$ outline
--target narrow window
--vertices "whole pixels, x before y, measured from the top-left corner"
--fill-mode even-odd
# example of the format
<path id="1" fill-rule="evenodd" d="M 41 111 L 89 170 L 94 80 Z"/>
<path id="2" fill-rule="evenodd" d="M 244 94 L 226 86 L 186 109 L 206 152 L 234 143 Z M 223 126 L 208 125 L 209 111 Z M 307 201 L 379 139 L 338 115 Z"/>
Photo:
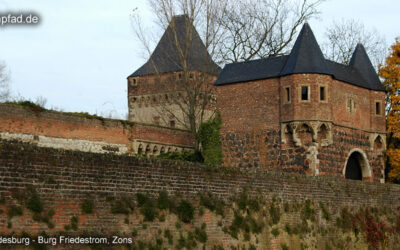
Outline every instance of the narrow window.
<path id="1" fill-rule="evenodd" d="M 326 90 L 324 86 L 320 86 L 320 101 L 325 101 L 326 99 Z"/>
<path id="2" fill-rule="evenodd" d="M 347 100 L 347 111 L 351 113 L 355 112 L 355 107 L 356 109 L 355 103 L 352 97 L 349 97 Z"/>
<path id="3" fill-rule="evenodd" d="M 182 74 L 180 72 L 178 75 L 178 79 L 181 80 L 182 78 Z"/>
<path id="4" fill-rule="evenodd" d="M 290 102 L 290 89 L 291 88 L 287 87 L 285 89 L 285 102 L 288 103 Z"/>
<path id="5" fill-rule="evenodd" d="M 170 127 L 174 127 L 173 128 L 175 127 L 175 121 L 174 120 L 170 120 Z"/>
<path id="6" fill-rule="evenodd" d="M 301 99 L 302 101 L 306 101 L 308 100 L 309 92 L 308 86 L 302 86 L 301 89 Z"/>
<path id="7" fill-rule="evenodd" d="M 381 115 L 381 103 L 380 102 L 376 102 L 376 115 Z"/>
<path id="8" fill-rule="evenodd" d="M 193 73 L 190 73 L 189 76 L 190 79 L 193 79 L 194 76 Z"/>

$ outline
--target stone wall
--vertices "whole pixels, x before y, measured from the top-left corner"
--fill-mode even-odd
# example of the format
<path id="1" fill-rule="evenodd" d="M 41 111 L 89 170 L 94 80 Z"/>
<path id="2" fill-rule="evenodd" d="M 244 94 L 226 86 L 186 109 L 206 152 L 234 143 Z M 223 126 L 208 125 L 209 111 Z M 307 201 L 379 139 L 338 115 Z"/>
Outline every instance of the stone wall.
<path id="1" fill-rule="evenodd" d="M 396 220 L 397 209 L 400 205 L 400 187 L 396 185 L 352 181 L 326 176 L 315 177 L 256 169 L 209 166 L 184 162 L 164 161 L 111 154 L 99 154 L 43 148 L 27 143 L 4 141 L 0 142 L 0 231 L 2 235 L 29 235 L 34 236 L 44 232 L 48 235 L 93 235 L 109 237 L 113 235 L 131 238 L 135 244 L 159 244 L 167 248 L 178 247 L 184 242 L 197 245 L 190 248 L 200 248 L 204 244 L 211 248 L 218 245 L 228 249 L 232 246 L 243 248 L 252 246 L 258 249 L 277 249 L 283 244 L 289 244 L 293 250 L 302 243 L 308 245 L 308 249 L 320 249 L 319 245 L 332 242 L 330 236 L 335 235 L 336 242 L 352 242 L 359 247 L 368 241 L 362 234 L 362 228 L 356 240 L 351 224 L 341 213 L 349 210 L 356 218 L 358 210 L 370 208 L 377 211 L 376 219 L 383 220 L 391 227 Z M 163 189 L 171 197 L 175 197 L 175 205 L 165 211 L 165 207 L 150 211 L 157 212 L 153 219 L 146 219 L 151 205 L 161 203 L 145 203 L 141 206 L 135 195 L 141 193 L 155 198 Z M 185 221 L 182 215 L 181 200 L 188 200 L 194 208 L 193 218 Z M 398 235 L 394 224 L 392 231 L 387 231 L 388 237 L 385 244 L 395 244 Z M 84 211 L 83 204 L 89 200 L 93 201 L 94 210 L 89 213 Z M 247 224 L 236 225 L 240 216 L 250 224 L 250 234 L 245 230 Z M 215 199 L 210 202 L 201 201 L 200 195 L 207 194 Z M 293 233 L 287 227 L 297 228 L 302 220 L 307 223 Z M 200 230 L 205 230 L 207 237 L 206 241 L 196 234 L 201 234 Z M 339 220 L 346 219 L 348 224 L 334 224 Z M 42 210 L 37 211 L 37 207 L 38 202 L 42 204 Z M 218 206 L 217 200 L 224 201 L 223 206 Z M 22 213 L 15 212 L 16 207 L 21 207 Z M 351 230 L 342 232 L 342 226 Z M 166 234 L 167 229 L 172 234 L 171 238 Z M 273 228 L 279 228 L 277 236 Z M 322 228 L 329 233 L 321 233 Z M 330 220 L 326 214 L 329 210 Z M 167 238 L 173 242 L 169 245 Z"/>
<path id="2" fill-rule="evenodd" d="M 89 152 L 129 154 L 137 153 L 137 148 L 140 142 L 145 147 L 152 145 L 150 154 L 153 154 L 153 150 L 156 145 L 159 149 L 163 146 L 167 146 L 179 151 L 192 148 L 192 138 L 189 132 L 184 130 L 130 122 L 122 120 L 107 119 L 82 113 L 68 113 L 37 109 L 15 105 L 0 104 L 0 137 L 4 139 L 14 140 L 18 140 L 35 143 L 39 146 L 59 148 Z"/>

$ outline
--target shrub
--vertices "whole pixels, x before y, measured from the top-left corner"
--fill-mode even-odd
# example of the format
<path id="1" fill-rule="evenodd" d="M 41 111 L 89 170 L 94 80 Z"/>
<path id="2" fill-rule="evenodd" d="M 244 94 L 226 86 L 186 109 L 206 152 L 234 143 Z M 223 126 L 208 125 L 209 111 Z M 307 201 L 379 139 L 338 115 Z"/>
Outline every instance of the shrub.
<path id="1" fill-rule="evenodd" d="M 185 150 L 181 152 L 163 153 L 162 153 L 155 157 L 157 158 L 164 159 L 177 160 L 193 162 L 204 162 L 204 160 L 200 152 L 196 151 L 187 151 Z"/>
<path id="2" fill-rule="evenodd" d="M 23 213 L 22 207 L 18 206 L 11 206 L 9 210 L 8 211 L 8 216 L 10 219 L 14 217 L 15 216 L 21 216 Z"/>
<path id="3" fill-rule="evenodd" d="M 195 228 L 195 236 L 196 240 L 197 240 L 202 243 L 206 243 L 208 238 L 206 231 L 205 232 L 206 225 L 207 224 L 203 223 L 201 228 Z"/>
<path id="4" fill-rule="evenodd" d="M 87 214 L 91 214 L 93 212 L 95 204 L 94 206 L 94 204 L 93 200 L 89 199 L 87 199 L 83 201 L 81 205 L 82 212 Z"/>
<path id="5" fill-rule="evenodd" d="M 43 210 L 43 205 L 41 200 L 39 196 L 35 191 L 32 195 L 32 197 L 27 201 L 26 206 L 27 208 L 36 213 L 41 213 Z"/>
<path id="6" fill-rule="evenodd" d="M 311 201 L 307 199 L 303 208 L 302 213 L 301 215 L 303 220 L 309 220 L 314 221 L 315 219 L 315 211 L 313 207 L 313 205 Z"/>
<path id="7" fill-rule="evenodd" d="M 202 194 L 200 198 L 200 205 L 202 205 L 207 208 L 211 211 L 214 212 L 219 215 L 224 216 L 224 210 L 225 204 L 223 200 L 215 199 L 209 191 L 208 193 Z"/>
<path id="8" fill-rule="evenodd" d="M 73 216 L 71 219 L 71 229 L 75 231 L 79 230 L 78 229 L 78 218 L 77 216 Z"/>
<path id="9" fill-rule="evenodd" d="M 275 237 L 277 237 L 280 233 L 279 229 L 278 228 L 274 228 L 271 230 L 271 234 Z"/>
<path id="10" fill-rule="evenodd" d="M 164 190 L 160 192 L 157 201 L 157 207 L 160 209 L 166 209 L 170 208 L 170 203 L 171 203 L 169 199 L 167 191 Z"/>
<path id="11" fill-rule="evenodd" d="M 284 243 L 283 242 L 280 246 L 282 250 L 289 250 L 289 247 Z"/>
<path id="12" fill-rule="evenodd" d="M 127 197 L 121 197 L 123 198 L 114 201 L 111 207 L 111 212 L 114 214 L 127 214 L 131 213 L 134 209 L 134 207 L 132 201 Z"/>
<path id="13" fill-rule="evenodd" d="M 178 218 L 182 221 L 186 223 L 187 223 L 191 222 L 194 216 L 194 209 L 193 205 L 189 202 L 185 200 L 182 200 L 176 209 L 177 211 Z"/>
<path id="14" fill-rule="evenodd" d="M 280 211 L 280 209 L 278 205 L 277 205 L 273 202 L 272 201 L 269 209 L 270 215 L 270 216 L 272 224 L 277 224 L 279 221 L 281 216 Z"/>

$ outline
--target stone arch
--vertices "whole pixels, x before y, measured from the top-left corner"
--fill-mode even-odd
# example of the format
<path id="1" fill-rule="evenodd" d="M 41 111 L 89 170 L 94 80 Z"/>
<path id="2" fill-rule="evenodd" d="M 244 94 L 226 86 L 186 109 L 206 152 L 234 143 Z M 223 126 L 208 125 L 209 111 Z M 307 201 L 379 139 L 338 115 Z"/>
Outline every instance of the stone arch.
<path id="1" fill-rule="evenodd" d="M 163 145 L 160 150 L 160 154 L 165 153 L 165 147 Z"/>
<path id="2" fill-rule="evenodd" d="M 323 123 L 319 126 L 317 134 L 318 135 L 317 138 L 318 136 L 318 141 L 321 142 L 324 140 L 328 139 L 328 131 L 329 133 L 327 125 L 324 123 Z"/>
<path id="3" fill-rule="evenodd" d="M 384 141 L 380 135 L 376 136 L 376 137 L 374 141 L 373 148 L 376 150 L 382 150 L 384 147 Z"/>
<path id="4" fill-rule="evenodd" d="M 167 152 L 167 153 L 171 153 L 172 152 L 172 148 L 170 147 L 168 147 Z"/>
<path id="5" fill-rule="evenodd" d="M 155 156 L 158 152 L 158 147 L 155 145 L 153 148 L 153 152 L 152 152 Z"/>
<path id="6" fill-rule="evenodd" d="M 293 130 L 291 126 L 288 124 L 284 124 L 282 130 L 282 141 L 288 145 L 289 146 L 293 146 L 294 144 L 293 134 Z"/>
<path id="7" fill-rule="evenodd" d="M 356 148 L 351 150 L 348 155 L 343 169 L 343 174 L 346 179 L 361 180 L 367 180 L 371 179 L 372 175 L 370 166 L 366 154 L 360 149 Z"/>
<path id="8" fill-rule="evenodd" d="M 306 123 L 302 123 L 297 127 L 296 132 L 297 136 L 300 140 L 303 145 L 314 142 L 313 141 L 313 131 L 312 126 Z"/>
<path id="9" fill-rule="evenodd" d="M 145 154 L 148 155 L 151 151 L 149 143 L 146 147 Z"/>
<path id="10" fill-rule="evenodd" d="M 137 152 L 137 154 L 141 155 L 143 152 L 143 145 L 141 144 L 139 144 Z"/>

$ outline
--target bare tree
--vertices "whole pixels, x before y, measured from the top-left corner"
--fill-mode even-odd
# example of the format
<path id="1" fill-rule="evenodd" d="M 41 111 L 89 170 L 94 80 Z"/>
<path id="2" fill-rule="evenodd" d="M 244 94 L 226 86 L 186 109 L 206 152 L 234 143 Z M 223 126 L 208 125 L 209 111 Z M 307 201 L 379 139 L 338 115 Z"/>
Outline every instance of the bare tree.
<path id="1" fill-rule="evenodd" d="M 191 132 L 195 141 L 195 148 L 199 150 L 198 130 L 202 122 L 211 118 L 214 112 L 213 103 L 213 91 L 212 84 L 220 70 L 218 66 L 212 61 L 212 56 L 208 52 L 212 51 L 211 44 L 219 39 L 218 33 L 220 32 L 218 25 L 217 18 L 224 9 L 224 2 L 217 0 L 148 0 L 157 18 L 158 23 L 165 32 L 159 44 L 153 52 L 150 48 L 149 42 L 146 38 L 146 32 L 137 14 L 133 16 L 135 34 L 149 53 L 149 59 L 145 66 L 157 80 L 157 90 L 152 94 L 162 94 L 164 100 L 159 100 L 158 105 L 154 105 L 155 110 L 164 124 L 168 124 L 168 120 L 173 117 L 179 127 L 183 127 Z"/>
<path id="2" fill-rule="evenodd" d="M 221 24 L 222 28 L 222 39 L 215 44 L 217 60 L 221 63 L 231 62 L 246 61 L 253 59 L 280 55 L 288 53 L 291 43 L 296 36 L 299 28 L 303 23 L 319 14 L 317 7 L 324 0 L 299 0 L 295 1 L 277 0 L 259 0 L 255 1 L 249 0 L 241 0 L 237 1 L 230 1 L 224 13 L 218 20 Z"/>
<path id="3" fill-rule="evenodd" d="M 379 34 L 379 32 L 375 30 L 368 30 L 360 21 L 352 20 L 342 20 L 339 22 L 333 22 L 332 26 L 326 30 L 326 41 L 322 45 L 322 50 L 327 58 L 334 61 L 345 64 L 349 63 L 355 48 L 358 43 L 362 43 L 367 52 L 375 69 L 377 69 L 379 64 L 383 63 L 387 53 L 387 48 L 385 40 L 383 36 Z"/>
<path id="4" fill-rule="evenodd" d="M 9 83 L 9 72 L 7 72 L 6 64 L 4 63 L 0 63 L 0 102 L 2 102 L 7 101 L 10 97 L 11 93 Z"/>
<path id="5" fill-rule="evenodd" d="M 286 53 L 302 23 L 318 14 L 317 7 L 323 0 L 298 0 L 294 1 L 276 0 L 229 0 L 148 0 L 154 14 L 157 18 L 157 23 L 165 32 L 173 48 L 163 49 L 163 55 L 157 57 L 153 55 L 159 53 L 160 42 L 153 52 L 151 40 L 147 38 L 150 30 L 144 26 L 136 9 L 133 15 L 133 25 L 136 36 L 150 56 L 148 62 L 157 76 L 158 92 L 174 93 L 168 96 L 168 100 L 163 100 L 157 107 L 157 112 L 160 120 L 169 119 L 172 115 L 180 126 L 192 132 L 195 142 L 196 149 L 199 149 L 198 130 L 201 123 L 211 118 L 214 112 L 214 96 L 212 84 L 218 74 L 212 59 L 219 64 L 248 60 L 268 56 L 276 56 Z M 203 45 L 207 54 L 202 56 L 203 62 L 195 63 L 197 67 L 193 67 L 193 60 L 202 50 Z M 174 77 L 165 73 L 170 71 L 163 70 L 166 64 L 175 69 L 179 77 Z M 177 25 L 176 15 L 183 15 L 186 21 L 184 27 Z M 128 93 L 133 98 L 139 97 Z M 199 39 L 202 45 L 199 46 Z"/>

